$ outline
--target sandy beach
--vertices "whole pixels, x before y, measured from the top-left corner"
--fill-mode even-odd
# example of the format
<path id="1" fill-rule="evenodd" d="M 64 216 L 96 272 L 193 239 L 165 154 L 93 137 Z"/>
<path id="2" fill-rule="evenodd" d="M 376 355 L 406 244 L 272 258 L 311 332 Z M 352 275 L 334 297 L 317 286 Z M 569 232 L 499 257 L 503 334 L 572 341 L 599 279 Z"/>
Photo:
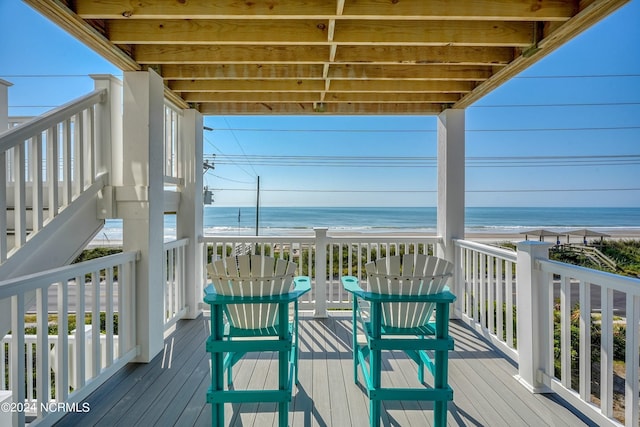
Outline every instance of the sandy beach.
<path id="1" fill-rule="evenodd" d="M 467 232 L 464 239 L 484 243 L 509 241 L 510 242 L 516 242 L 525 240 L 525 235 L 518 233 L 495 233 Z M 597 231 L 610 235 L 603 239 L 624 240 L 631 239 L 635 240 L 640 239 L 640 228 L 636 229 L 624 229 L 620 228 L 612 229 L 604 229 L 598 228 Z M 550 231 L 557 231 L 560 236 L 561 243 L 567 243 L 567 237 L 564 231 L 551 229 Z M 582 238 L 577 236 L 569 236 L 569 243 L 582 243 Z M 551 243 L 555 243 L 555 238 L 551 236 L 546 236 L 544 240 Z M 527 240 L 539 240 L 537 237 L 529 235 Z M 598 238 L 587 238 L 590 241 Z"/>
<path id="2" fill-rule="evenodd" d="M 499 232 L 467 232 L 464 239 L 482 243 L 509 242 L 516 242 L 525 240 L 525 235 L 519 233 Z M 411 237 L 409 236 L 434 237 L 433 233 L 402 231 L 382 233 L 376 233 L 356 231 L 338 230 L 329 229 L 328 236 L 338 236 L 342 237 L 351 235 L 358 236 L 366 236 L 370 237 L 381 236 L 387 237 L 394 236 Z M 599 228 L 596 231 L 608 234 L 604 239 L 625 240 L 629 239 L 636 240 L 640 240 L 640 228 L 628 228 L 630 229 L 619 228 L 611 229 Z M 122 239 L 106 238 L 103 234 L 98 234 L 94 240 L 89 244 L 89 248 L 102 247 L 117 247 L 122 246 Z M 305 237 L 313 236 L 313 231 L 296 229 L 291 234 L 287 233 L 286 236 Z M 567 237 L 562 230 L 551 229 L 550 231 L 557 231 L 560 236 L 561 243 L 567 243 Z M 578 236 L 569 236 L 569 243 L 582 243 L 582 238 Z M 555 238 L 551 236 L 547 236 L 544 240 L 550 243 L 556 243 Z M 226 233 L 219 236 L 227 238 L 235 235 L 230 233 Z M 527 240 L 539 240 L 537 237 L 529 235 Z M 269 237 L 269 234 L 264 234 L 259 237 Z M 276 237 L 283 237 L 279 233 Z M 252 235 L 242 236 L 244 237 L 251 237 Z M 212 237 L 209 234 L 204 237 Z M 587 240 L 591 241 L 592 237 Z"/>

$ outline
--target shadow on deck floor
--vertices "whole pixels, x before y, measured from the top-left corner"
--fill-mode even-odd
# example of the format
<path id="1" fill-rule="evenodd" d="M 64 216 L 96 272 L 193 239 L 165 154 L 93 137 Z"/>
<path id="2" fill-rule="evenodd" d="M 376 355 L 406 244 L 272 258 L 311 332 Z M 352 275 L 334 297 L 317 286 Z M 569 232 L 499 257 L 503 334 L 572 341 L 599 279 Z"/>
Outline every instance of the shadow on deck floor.
<path id="1" fill-rule="evenodd" d="M 90 412 L 67 414 L 56 426 L 211 426 L 211 411 L 205 400 L 209 381 L 209 354 L 205 352 L 204 342 L 208 334 L 208 318 L 180 321 L 174 333 L 166 338 L 164 351 L 147 364 L 130 364 L 116 374 L 85 400 L 90 406 Z M 596 426 L 555 395 L 532 395 L 514 379 L 517 368 L 461 322 L 452 321 L 450 330 L 455 342 L 455 350 L 450 354 L 449 381 L 454 391 L 454 401 L 449 404 L 448 424 L 452 426 Z M 351 312 L 331 312 L 329 319 L 313 319 L 309 313 L 301 313 L 300 337 L 299 384 L 294 390 L 290 410 L 290 426 L 333 426 L 337 427 L 368 426 L 368 401 L 362 385 L 354 383 L 351 347 Z M 234 383 L 237 388 L 265 388 L 277 383 L 277 359 L 269 353 L 251 353 L 239 362 L 234 371 Z M 433 408 L 430 403 L 414 401 L 385 401 L 383 405 L 383 426 L 432 426 Z M 236 426 L 277 426 L 277 408 L 275 404 L 247 403 L 225 406 L 225 424 Z M 383 359 L 383 383 L 399 387 L 417 384 L 415 365 L 401 352 L 388 352 Z"/>

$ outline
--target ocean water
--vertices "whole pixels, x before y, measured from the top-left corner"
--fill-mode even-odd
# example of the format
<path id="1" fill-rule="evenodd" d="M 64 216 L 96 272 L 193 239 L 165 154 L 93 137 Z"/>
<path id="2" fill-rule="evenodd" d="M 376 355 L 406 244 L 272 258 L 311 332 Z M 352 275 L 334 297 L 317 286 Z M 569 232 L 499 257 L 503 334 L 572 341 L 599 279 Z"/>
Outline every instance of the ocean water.
<path id="1" fill-rule="evenodd" d="M 436 207 L 380 207 L 376 208 L 310 207 L 261 207 L 260 212 L 259 235 L 279 235 L 284 234 L 311 235 L 314 227 L 326 227 L 335 231 L 354 231 L 363 233 L 412 232 L 436 233 Z M 466 231 L 480 233 L 518 233 L 532 229 L 543 228 L 558 231 L 581 228 L 587 228 L 597 231 L 620 229 L 640 229 L 640 208 L 587 208 L 497 207 L 467 207 L 465 213 Z M 255 208 L 205 206 L 203 219 L 205 235 L 224 234 L 255 235 L 256 215 Z M 98 239 L 122 239 L 121 222 L 110 219 Z M 175 216 L 165 216 L 165 237 L 176 237 Z"/>
<path id="2" fill-rule="evenodd" d="M 391 207 L 361 208 L 321 207 L 316 208 L 304 207 L 266 207 L 260 209 L 259 230 L 260 234 L 269 235 L 280 234 L 284 232 L 309 232 L 315 227 L 327 227 L 332 230 L 343 231 L 374 232 L 436 232 L 436 207 L 415 207 L 401 208 Z M 619 228 L 640 228 L 640 208 L 570 208 L 468 207 L 465 212 L 466 232 L 513 233 L 539 228 L 561 229 L 586 228 L 597 230 L 607 230 Z M 204 224 L 205 234 L 229 233 L 255 234 L 256 212 L 255 208 L 214 207 L 205 207 L 204 216 Z"/>

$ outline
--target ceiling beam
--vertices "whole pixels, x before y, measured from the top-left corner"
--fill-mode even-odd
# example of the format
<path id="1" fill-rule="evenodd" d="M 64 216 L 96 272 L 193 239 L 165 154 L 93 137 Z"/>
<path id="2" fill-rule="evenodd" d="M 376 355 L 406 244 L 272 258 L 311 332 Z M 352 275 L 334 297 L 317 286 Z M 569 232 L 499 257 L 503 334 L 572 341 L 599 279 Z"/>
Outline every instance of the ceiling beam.
<path id="1" fill-rule="evenodd" d="M 302 75 L 307 79 L 315 77 L 322 80 L 323 65 L 319 64 L 194 64 L 184 65 L 168 64 L 162 66 L 162 74 L 165 80 L 219 79 L 299 79 Z"/>
<path id="2" fill-rule="evenodd" d="M 184 46 L 162 45 L 137 45 L 134 51 L 134 57 L 140 64 L 275 64 L 279 63 L 302 64 L 324 64 L 329 56 L 329 46 L 217 46 L 195 45 Z M 391 64 L 448 64 L 471 65 L 506 65 L 514 59 L 516 51 L 512 48 L 508 47 L 416 46 L 339 46 L 335 56 L 335 63 L 361 64 L 366 63 Z"/>
<path id="3" fill-rule="evenodd" d="M 277 2 L 261 0 L 251 1 L 212 2 L 208 0 L 197 0 L 166 2 L 153 1 L 143 2 L 135 2 L 128 0 L 75 0 L 76 12 L 85 19 L 239 19 L 286 19 L 329 18 L 335 15 L 336 10 L 333 2 L 322 0 L 281 0 Z M 533 20 L 544 21 L 567 20 L 577 11 L 578 1 L 548 0 L 527 1 L 491 0 L 428 1 L 420 0 L 384 1 L 380 0 L 345 1 L 343 19 L 394 19 L 400 17 L 404 19 L 493 20 L 512 21 Z"/>
<path id="4" fill-rule="evenodd" d="M 161 67 L 164 80 L 260 79 L 299 79 L 301 75 L 308 79 L 324 79 L 324 66 L 319 64 L 200 64 L 182 65 L 168 64 Z M 327 77 L 331 79 L 348 79 L 365 80 L 369 79 L 388 80 L 402 79 L 413 80 L 456 80 L 479 81 L 489 78 L 493 72 L 493 66 L 425 65 L 412 65 L 338 64 L 333 63 L 327 69 Z"/>
<path id="5" fill-rule="evenodd" d="M 438 47 L 432 46 L 340 46 L 337 51 L 335 62 L 340 63 L 367 63 L 390 64 L 449 64 L 472 65 L 506 65 L 514 59 L 515 49 L 507 47 L 479 47 L 445 46 Z"/>
<path id="6" fill-rule="evenodd" d="M 272 44 L 295 45 L 321 45 L 336 44 L 359 45 L 397 45 L 436 46 L 448 45 L 467 46 L 502 46 L 527 47 L 533 43 L 534 35 L 534 25 L 530 22 L 470 21 L 408 21 L 298 20 L 151 20 L 114 20 L 107 22 L 107 30 L 110 40 L 116 44 L 178 44 L 253 45 Z"/>
<path id="7" fill-rule="evenodd" d="M 178 92 L 294 92 L 321 91 L 326 90 L 323 80 L 303 80 L 184 80 L 168 81 L 168 87 L 172 90 Z M 445 93 L 449 92 L 460 93 L 470 92 L 475 86 L 473 82 L 459 81 L 413 81 L 391 80 L 333 80 L 329 92 L 404 92 Z"/>
<path id="8" fill-rule="evenodd" d="M 136 45 L 134 54 L 135 59 L 142 64 L 176 64 L 239 63 L 253 64 L 272 63 L 324 63 L 329 54 L 329 46 L 213 46 L 199 45 L 177 46 L 171 45 Z"/>
<path id="9" fill-rule="evenodd" d="M 181 94 L 185 101 L 192 103 L 219 103 L 238 102 L 245 103 L 249 102 L 260 103 L 268 102 L 279 103 L 295 103 L 316 102 L 320 101 L 320 93 L 312 92 L 297 93 L 293 92 L 210 92 L 189 92 Z M 325 102 L 340 103 L 421 103 L 450 104 L 458 101 L 461 95 L 448 93 L 441 94 L 437 93 L 390 93 L 331 93 L 326 95 Z"/>
<path id="10" fill-rule="evenodd" d="M 111 41 L 117 44 L 260 44 L 285 44 L 292 45 L 327 44 L 327 20 L 141 20 L 115 20 L 107 21 L 107 30 Z"/>
<path id="11" fill-rule="evenodd" d="M 442 112 L 442 107 L 435 104 L 357 104 L 327 103 L 322 105 L 323 111 L 319 112 L 312 103 L 294 103 L 290 104 L 282 103 L 209 103 L 199 105 L 199 111 L 205 115 L 321 115 L 436 115 Z"/>

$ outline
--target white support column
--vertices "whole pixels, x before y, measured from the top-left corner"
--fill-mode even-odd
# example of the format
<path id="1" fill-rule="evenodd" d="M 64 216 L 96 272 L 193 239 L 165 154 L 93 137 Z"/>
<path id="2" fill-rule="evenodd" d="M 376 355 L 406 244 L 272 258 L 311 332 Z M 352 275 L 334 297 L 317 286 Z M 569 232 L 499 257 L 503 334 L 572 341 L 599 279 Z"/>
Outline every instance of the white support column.
<path id="1" fill-rule="evenodd" d="M 164 215 L 164 166 L 163 162 L 164 88 L 162 78 L 153 71 L 124 73 L 123 166 L 122 176 L 123 186 L 116 189 L 116 194 L 118 215 L 123 219 L 123 247 L 125 251 L 139 251 L 141 255 L 136 271 L 136 334 L 140 351 L 137 361 L 148 362 L 163 349 L 164 340 L 162 268 L 163 259 Z"/>
<path id="2" fill-rule="evenodd" d="M 516 279 L 517 301 L 518 372 L 517 378 L 526 388 L 535 393 L 549 392 L 543 381 L 544 374 L 547 364 L 550 323 L 549 303 L 547 301 L 548 285 L 545 281 L 545 273 L 536 268 L 536 260 L 543 259 L 548 259 L 548 252 L 552 244 L 544 242 L 525 241 L 517 243 L 517 275 Z"/>
<path id="3" fill-rule="evenodd" d="M 188 307 L 187 318 L 195 318 L 200 314 L 199 304 L 202 300 L 204 271 L 203 266 L 203 244 L 199 241 L 202 236 L 203 224 L 203 116 L 194 109 L 183 110 L 181 125 L 179 164 L 179 176 L 183 181 L 183 185 L 177 219 L 177 238 L 189 238 L 189 244 L 186 249 L 186 277 L 185 302 Z"/>
<path id="4" fill-rule="evenodd" d="M 7 81 L 0 79 L 0 134 L 8 130 L 8 88 L 14 84 Z"/>
<path id="5" fill-rule="evenodd" d="M 327 307 L 327 249 L 327 236 L 328 228 L 314 228 L 315 236 L 315 247 L 316 255 L 314 260 L 315 270 L 315 305 L 314 318 L 328 318 Z M 311 277 L 311 272 L 309 274 Z"/>
<path id="6" fill-rule="evenodd" d="M 438 166 L 437 227 L 437 234 L 443 238 L 443 244 L 437 246 L 437 255 L 455 263 L 455 251 L 451 239 L 464 239 L 465 181 L 465 110 L 457 110 L 449 109 L 442 112 L 438 117 L 438 137 L 437 158 Z"/>

